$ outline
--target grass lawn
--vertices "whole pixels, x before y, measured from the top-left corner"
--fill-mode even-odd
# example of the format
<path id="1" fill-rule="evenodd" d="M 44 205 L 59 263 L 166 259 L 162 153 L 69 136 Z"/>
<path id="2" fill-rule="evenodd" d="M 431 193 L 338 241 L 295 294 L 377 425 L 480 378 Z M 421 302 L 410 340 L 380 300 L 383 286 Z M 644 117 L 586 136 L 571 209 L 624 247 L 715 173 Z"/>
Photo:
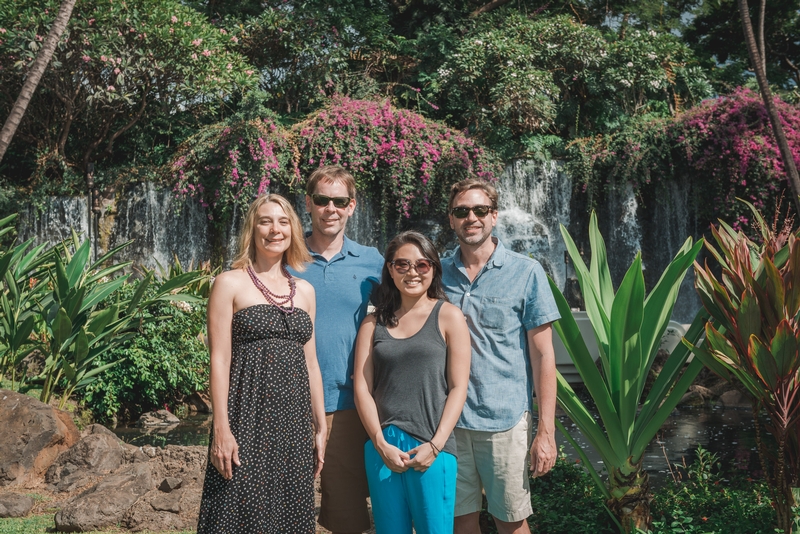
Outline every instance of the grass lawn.
<path id="1" fill-rule="evenodd" d="M 25 518 L 11 519 L 0 519 L 0 534 L 44 534 L 50 532 L 54 532 L 54 526 L 53 513 L 42 515 L 36 515 Z M 194 534 L 194 530 L 188 531 L 164 531 L 164 534 Z M 103 532 L 123 532 L 122 530 L 116 529 L 111 529 Z M 144 534 L 163 534 L 160 532 L 144 531 Z"/>

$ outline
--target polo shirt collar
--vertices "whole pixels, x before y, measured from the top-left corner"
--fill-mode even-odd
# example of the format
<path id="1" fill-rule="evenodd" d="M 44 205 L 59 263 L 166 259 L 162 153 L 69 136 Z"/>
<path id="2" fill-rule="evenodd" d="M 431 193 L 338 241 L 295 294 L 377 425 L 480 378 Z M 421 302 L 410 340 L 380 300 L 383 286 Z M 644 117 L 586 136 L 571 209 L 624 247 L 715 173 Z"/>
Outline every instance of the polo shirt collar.
<path id="1" fill-rule="evenodd" d="M 355 246 L 355 242 L 350 239 L 345 235 L 343 237 L 343 244 L 340 252 L 331 259 L 332 260 L 336 258 L 343 257 L 347 255 L 355 257 L 359 257 L 360 253 Z M 309 247 L 309 252 L 312 256 L 322 258 L 322 255 L 312 251 Z M 304 234 L 306 239 L 310 237 L 313 232 L 309 231 Z"/>

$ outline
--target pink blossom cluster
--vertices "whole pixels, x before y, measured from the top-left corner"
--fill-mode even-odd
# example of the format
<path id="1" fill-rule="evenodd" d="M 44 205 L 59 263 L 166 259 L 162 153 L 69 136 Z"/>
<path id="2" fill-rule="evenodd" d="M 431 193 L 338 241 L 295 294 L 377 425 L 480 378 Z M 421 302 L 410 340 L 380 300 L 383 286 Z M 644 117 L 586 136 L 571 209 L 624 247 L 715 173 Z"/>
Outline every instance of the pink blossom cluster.
<path id="1" fill-rule="evenodd" d="M 392 199 L 396 212 L 408 218 L 414 210 L 442 200 L 442 181 L 447 182 L 466 176 L 475 176 L 490 180 L 494 179 L 498 168 L 489 155 L 470 138 L 439 123 L 407 110 L 394 108 L 388 101 L 357 100 L 335 95 L 328 106 L 292 128 L 297 134 L 300 158 L 294 170 L 296 181 L 301 182 L 316 167 L 328 164 L 339 164 L 350 170 L 365 189 L 375 188 L 384 199 Z"/>
<path id="2" fill-rule="evenodd" d="M 329 105 L 287 130 L 270 119 L 242 122 L 203 130 L 183 145 L 171 168 L 177 196 L 196 197 L 222 214 L 234 204 L 245 205 L 256 195 L 268 192 L 271 186 L 301 187 L 306 177 L 320 165 L 338 164 L 350 170 L 356 178 L 359 190 L 380 199 L 386 215 L 407 217 L 432 205 L 435 209 L 444 207 L 448 185 L 470 175 L 492 181 L 501 169 L 498 162 L 466 135 L 412 112 L 392 107 L 388 101 L 364 101 L 335 96 Z"/>

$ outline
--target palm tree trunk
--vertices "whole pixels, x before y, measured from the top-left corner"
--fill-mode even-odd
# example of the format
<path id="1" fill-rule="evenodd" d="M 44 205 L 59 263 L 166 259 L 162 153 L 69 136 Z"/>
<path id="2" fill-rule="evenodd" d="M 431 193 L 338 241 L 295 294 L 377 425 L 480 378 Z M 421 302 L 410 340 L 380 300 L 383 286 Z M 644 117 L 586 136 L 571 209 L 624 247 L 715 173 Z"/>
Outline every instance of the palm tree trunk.
<path id="1" fill-rule="evenodd" d="M 749 55 L 761 93 L 781 155 L 797 213 L 800 214 L 800 178 L 777 111 L 774 105 L 765 72 L 765 59 L 760 53 L 753 30 L 747 0 L 738 0 L 738 4 L 743 26 L 744 35 Z"/>
<path id="2" fill-rule="evenodd" d="M 27 75 L 22 88 L 0 133 L 0 163 L 23 117 L 29 103 L 53 55 L 60 38 L 66 28 L 71 16 L 76 0 L 63 0 L 58 13 L 39 53 Z"/>
<path id="3" fill-rule="evenodd" d="M 610 489 L 612 497 L 606 504 L 617 518 L 625 533 L 637 532 L 637 528 L 648 533 L 652 526 L 652 520 L 650 508 L 651 497 L 649 483 L 649 474 L 642 469 L 642 460 L 637 464 L 629 464 L 613 470 L 609 477 Z"/>

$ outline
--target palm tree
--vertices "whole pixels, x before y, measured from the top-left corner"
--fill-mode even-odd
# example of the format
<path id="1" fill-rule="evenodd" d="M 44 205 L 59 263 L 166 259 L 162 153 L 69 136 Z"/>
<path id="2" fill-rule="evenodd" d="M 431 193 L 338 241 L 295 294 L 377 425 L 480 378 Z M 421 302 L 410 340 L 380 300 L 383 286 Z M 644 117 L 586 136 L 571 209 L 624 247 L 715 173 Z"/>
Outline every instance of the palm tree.
<path id="1" fill-rule="evenodd" d="M 760 90 L 781 155 L 787 175 L 796 211 L 800 214 L 800 177 L 796 166 L 777 111 L 773 103 L 773 99 L 766 76 L 763 40 L 764 10 L 765 0 L 762 0 L 760 15 L 760 35 L 761 47 L 759 48 L 752 26 L 747 0 L 738 0 L 738 4 L 743 26 L 745 40 L 750 58 Z"/>
<path id="2" fill-rule="evenodd" d="M 53 55 L 60 38 L 66 28 L 71 16 L 76 0 L 63 0 L 58 13 L 41 49 L 27 75 L 22 88 L 0 133 L 0 163 L 24 115 L 28 105 Z"/>

